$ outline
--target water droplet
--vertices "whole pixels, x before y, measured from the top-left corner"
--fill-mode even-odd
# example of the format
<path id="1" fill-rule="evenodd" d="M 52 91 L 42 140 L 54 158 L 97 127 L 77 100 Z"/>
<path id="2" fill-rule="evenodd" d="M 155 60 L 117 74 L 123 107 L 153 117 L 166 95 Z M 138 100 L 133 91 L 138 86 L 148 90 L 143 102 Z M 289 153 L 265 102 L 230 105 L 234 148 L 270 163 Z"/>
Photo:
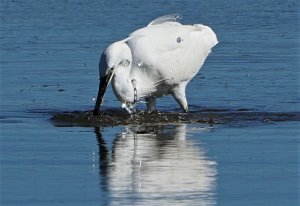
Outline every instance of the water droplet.
<path id="1" fill-rule="evenodd" d="M 96 97 L 92 97 L 94 98 L 91 100 L 96 101 Z"/>
<path id="2" fill-rule="evenodd" d="M 171 69 L 170 71 L 172 74 L 173 70 L 173 69 Z"/>
<path id="3" fill-rule="evenodd" d="M 140 67 L 144 64 L 143 63 L 141 60 L 138 64 L 138 67 Z"/>

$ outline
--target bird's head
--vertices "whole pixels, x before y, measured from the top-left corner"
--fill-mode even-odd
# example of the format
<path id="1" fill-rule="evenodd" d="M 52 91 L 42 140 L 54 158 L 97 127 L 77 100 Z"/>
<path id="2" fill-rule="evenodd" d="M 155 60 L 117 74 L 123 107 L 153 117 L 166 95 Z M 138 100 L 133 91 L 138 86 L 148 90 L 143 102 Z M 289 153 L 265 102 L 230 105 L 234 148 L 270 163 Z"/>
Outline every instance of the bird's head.
<path id="1" fill-rule="evenodd" d="M 100 79 L 98 95 L 93 114 L 95 115 L 99 113 L 99 111 L 106 89 L 115 73 L 120 69 L 129 68 L 131 67 L 132 57 L 131 51 L 128 45 L 123 41 L 119 42 L 116 42 L 110 45 L 102 54 L 100 59 L 99 68 Z"/>

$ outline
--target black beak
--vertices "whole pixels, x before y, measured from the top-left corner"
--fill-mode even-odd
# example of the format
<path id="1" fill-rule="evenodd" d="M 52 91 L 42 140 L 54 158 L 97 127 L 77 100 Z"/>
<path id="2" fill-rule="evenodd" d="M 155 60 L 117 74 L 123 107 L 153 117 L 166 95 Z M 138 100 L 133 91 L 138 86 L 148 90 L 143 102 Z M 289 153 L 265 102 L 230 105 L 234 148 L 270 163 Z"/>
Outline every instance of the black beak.
<path id="1" fill-rule="evenodd" d="M 104 95 L 107 87 L 110 81 L 113 74 L 112 70 L 107 76 L 100 78 L 100 80 L 98 94 L 95 106 L 93 113 L 93 115 L 97 115 L 99 114 L 99 110 L 102 102 L 103 100 Z"/>

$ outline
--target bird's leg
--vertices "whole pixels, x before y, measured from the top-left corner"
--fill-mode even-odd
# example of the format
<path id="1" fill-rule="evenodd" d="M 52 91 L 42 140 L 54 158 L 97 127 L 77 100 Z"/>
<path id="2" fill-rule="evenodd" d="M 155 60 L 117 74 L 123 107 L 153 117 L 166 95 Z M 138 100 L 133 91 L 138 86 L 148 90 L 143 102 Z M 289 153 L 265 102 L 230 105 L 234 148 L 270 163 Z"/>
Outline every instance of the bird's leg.
<path id="1" fill-rule="evenodd" d="M 147 104 L 147 109 L 148 111 L 152 111 L 156 110 L 156 98 L 154 97 L 149 97 L 145 98 L 145 100 Z"/>
<path id="2" fill-rule="evenodd" d="M 186 88 L 187 82 L 184 82 L 182 83 L 173 89 L 172 94 L 175 99 L 180 106 L 184 111 L 186 114 L 188 111 L 188 104 L 186 98 L 185 90 Z"/>

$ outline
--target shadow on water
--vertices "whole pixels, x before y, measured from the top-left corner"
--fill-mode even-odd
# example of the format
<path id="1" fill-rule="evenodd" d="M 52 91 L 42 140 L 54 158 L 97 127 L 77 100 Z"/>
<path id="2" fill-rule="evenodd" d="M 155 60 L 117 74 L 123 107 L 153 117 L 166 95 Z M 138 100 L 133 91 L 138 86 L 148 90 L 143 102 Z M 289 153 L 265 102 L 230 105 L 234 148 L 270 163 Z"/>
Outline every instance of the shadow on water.
<path id="1" fill-rule="evenodd" d="M 250 122 L 277 122 L 296 121 L 300 121 L 300 112 L 271 112 L 257 111 L 245 109 L 229 110 L 231 109 L 222 109 L 207 108 L 187 113 L 181 113 L 176 111 L 162 112 L 152 112 L 150 113 L 141 111 L 131 115 L 122 110 L 116 109 L 110 109 L 103 111 L 98 115 L 94 116 L 91 111 L 83 111 L 63 112 L 55 113 L 51 119 L 55 126 L 90 126 L 94 127 L 97 126 L 106 127 L 122 125 L 144 125 L 159 124 L 182 123 L 197 123 L 220 124 L 225 124 L 246 125 Z"/>
<path id="2" fill-rule="evenodd" d="M 95 132 L 99 147 L 99 164 L 100 184 L 101 190 L 106 191 L 110 197 L 110 205 L 127 205 L 131 204 L 142 205 L 160 205 L 166 203 L 180 205 L 191 205 L 196 202 L 200 205 L 215 205 L 216 173 L 216 162 L 208 159 L 204 151 L 198 146 L 190 140 L 186 140 L 186 124 L 181 124 L 176 125 L 154 126 L 135 126 L 125 127 L 125 131 L 116 135 L 110 150 L 98 126 L 95 128 Z M 202 129 L 208 131 L 211 127 L 207 126 Z"/>

